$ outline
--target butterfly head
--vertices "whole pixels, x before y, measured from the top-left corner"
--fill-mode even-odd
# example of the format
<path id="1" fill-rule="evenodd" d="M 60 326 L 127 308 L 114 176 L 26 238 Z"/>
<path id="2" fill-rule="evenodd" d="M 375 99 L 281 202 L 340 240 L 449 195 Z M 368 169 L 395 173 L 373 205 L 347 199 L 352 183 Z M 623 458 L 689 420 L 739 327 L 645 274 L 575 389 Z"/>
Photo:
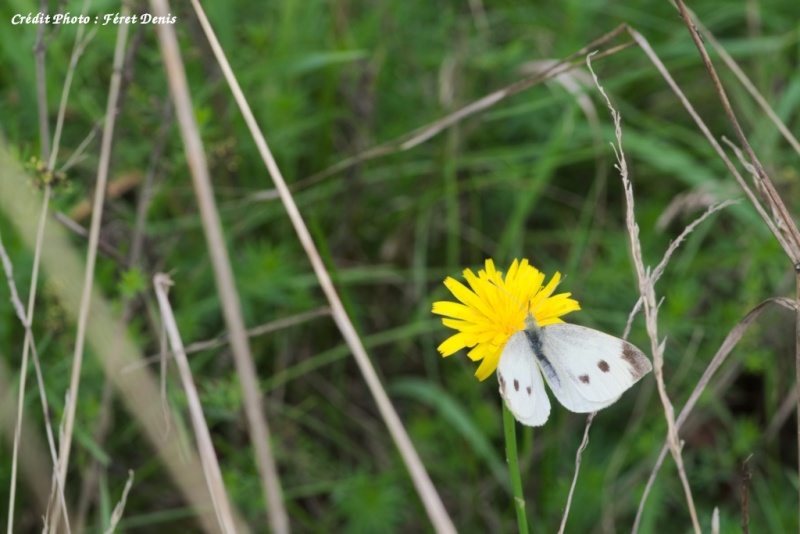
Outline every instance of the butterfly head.
<path id="1" fill-rule="evenodd" d="M 540 327 L 533 314 L 529 309 L 524 320 L 525 329 L 531 331 L 539 331 Z"/>

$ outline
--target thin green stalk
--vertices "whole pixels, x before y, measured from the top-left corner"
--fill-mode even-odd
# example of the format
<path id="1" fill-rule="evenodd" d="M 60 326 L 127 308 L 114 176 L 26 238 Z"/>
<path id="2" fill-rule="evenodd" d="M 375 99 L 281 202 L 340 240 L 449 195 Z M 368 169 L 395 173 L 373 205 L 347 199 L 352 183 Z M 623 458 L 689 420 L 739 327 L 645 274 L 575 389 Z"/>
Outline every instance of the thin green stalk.
<path id="1" fill-rule="evenodd" d="M 516 512 L 518 525 L 520 534 L 528 534 L 527 516 L 525 510 L 525 502 L 522 488 L 522 484 L 517 453 L 517 447 L 515 425 L 515 420 L 513 415 L 509 410 L 503 400 L 503 417 L 506 445 L 506 453 L 514 498 L 514 504 Z"/>

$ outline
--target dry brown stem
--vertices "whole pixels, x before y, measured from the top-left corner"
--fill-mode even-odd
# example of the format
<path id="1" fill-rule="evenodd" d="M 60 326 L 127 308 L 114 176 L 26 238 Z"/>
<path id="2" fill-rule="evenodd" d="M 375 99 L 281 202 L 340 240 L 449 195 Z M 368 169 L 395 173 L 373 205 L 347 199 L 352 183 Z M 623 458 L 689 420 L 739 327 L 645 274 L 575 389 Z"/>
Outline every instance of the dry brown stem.
<path id="1" fill-rule="evenodd" d="M 276 534 L 288 534 L 290 528 L 277 468 L 272 450 L 271 435 L 262 403 L 262 397 L 246 331 L 238 293 L 211 184 L 211 180 L 203 146 L 195 116 L 175 29 L 171 24 L 157 25 L 157 32 L 182 139 L 193 182 L 224 317 L 230 337 L 230 344 L 239 380 L 243 389 L 244 407 L 266 504 L 271 529 Z M 150 4 L 156 16 L 168 17 L 170 10 L 167 0 L 151 0 Z"/>
<path id="2" fill-rule="evenodd" d="M 657 318 L 659 309 L 656 297 L 654 279 L 649 269 L 645 267 L 639 237 L 639 228 L 635 220 L 633 188 L 628 176 L 628 170 L 622 143 L 621 117 L 618 111 L 614 108 L 591 68 L 591 56 L 587 56 L 587 64 L 591 72 L 599 91 L 605 99 L 614 121 L 615 127 L 616 144 L 612 144 L 617 160 L 617 167 L 623 183 L 626 201 L 626 222 L 630 239 L 632 256 L 638 279 L 645 316 L 646 327 L 651 343 L 654 372 L 659 393 L 663 406 L 668 429 L 668 443 L 680 477 L 695 534 L 701 533 L 690 485 L 684 467 L 681 449 L 682 445 L 678 436 L 674 416 L 674 410 L 667 393 L 663 375 L 664 353 L 664 342 L 659 339 Z"/>

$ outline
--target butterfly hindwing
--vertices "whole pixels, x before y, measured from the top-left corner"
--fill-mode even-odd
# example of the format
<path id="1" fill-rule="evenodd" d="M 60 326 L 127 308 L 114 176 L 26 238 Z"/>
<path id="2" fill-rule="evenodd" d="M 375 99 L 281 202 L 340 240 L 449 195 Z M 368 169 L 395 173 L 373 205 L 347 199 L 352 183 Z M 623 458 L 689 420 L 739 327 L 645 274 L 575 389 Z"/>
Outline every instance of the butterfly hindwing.
<path id="1" fill-rule="evenodd" d="M 550 404 L 545 389 L 544 384 L 531 347 L 524 330 L 511 335 L 498 361 L 497 373 L 501 395 L 509 409 L 518 421 L 529 426 L 541 426 L 547 421 L 550 411 Z"/>

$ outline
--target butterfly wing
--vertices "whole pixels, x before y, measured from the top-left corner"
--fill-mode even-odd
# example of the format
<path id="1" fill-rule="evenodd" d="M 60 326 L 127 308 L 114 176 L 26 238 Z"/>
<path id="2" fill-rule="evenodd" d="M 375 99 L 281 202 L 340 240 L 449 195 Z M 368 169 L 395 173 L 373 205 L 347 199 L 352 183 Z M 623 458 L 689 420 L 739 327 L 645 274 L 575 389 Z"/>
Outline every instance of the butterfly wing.
<path id="1" fill-rule="evenodd" d="M 584 413 L 596 411 L 613 403 L 628 389 L 652 369 L 650 361 L 637 347 L 623 340 L 593 329 L 566 323 L 543 326 L 537 331 L 541 342 L 541 354 L 545 354 L 547 362 L 537 358 L 548 384 L 561 404 L 573 412 Z"/>
<path id="2" fill-rule="evenodd" d="M 524 331 L 518 331 L 510 337 L 499 359 L 497 370 L 497 375 L 500 386 L 500 392 L 508 407 L 514 416 L 520 423 L 530 426 L 541 426 L 547 421 L 550 411 L 550 405 L 539 369 L 536 363 L 534 354 L 527 339 Z"/>

